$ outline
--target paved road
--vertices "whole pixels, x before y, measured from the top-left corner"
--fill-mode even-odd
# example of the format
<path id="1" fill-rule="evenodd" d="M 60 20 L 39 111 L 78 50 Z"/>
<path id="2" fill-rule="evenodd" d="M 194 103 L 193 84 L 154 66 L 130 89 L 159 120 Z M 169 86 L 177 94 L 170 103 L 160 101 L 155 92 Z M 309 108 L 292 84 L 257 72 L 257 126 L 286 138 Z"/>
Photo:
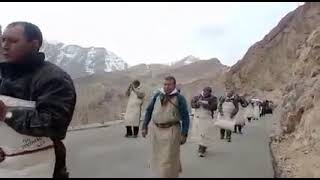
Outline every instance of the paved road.
<path id="1" fill-rule="evenodd" d="M 148 167 L 150 154 L 150 141 L 141 137 L 134 139 L 128 139 L 123 137 L 124 133 L 124 127 L 120 124 L 105 128 L 94 129 L 70 132 L 66 138 L 66 142 L 68 149 L 68 164 L 71 177 L 129 177 L 133 178 L 140 177 L 152 177 L 151 171 Z M 258 121 L 254 121 L 246 125 L 243 135 L 233 134 L 232 144 L 221 140 L 208 149 L 208 154 L 206 158 L 199 158 L 196 153 L 197 149 L 197 145 L 190 141 L 182 147 L 182 161 L 183 171 L 180 177 L 199 177 L 204 178 L 209 177 L 216 178 L 220 177 L 227 178 L 239 177 L 244 178 L 273 178 L 272 162 L 268 146 L 269 138 L 269 132 L 271 128 L 271 119 L 266 117 Z"/>

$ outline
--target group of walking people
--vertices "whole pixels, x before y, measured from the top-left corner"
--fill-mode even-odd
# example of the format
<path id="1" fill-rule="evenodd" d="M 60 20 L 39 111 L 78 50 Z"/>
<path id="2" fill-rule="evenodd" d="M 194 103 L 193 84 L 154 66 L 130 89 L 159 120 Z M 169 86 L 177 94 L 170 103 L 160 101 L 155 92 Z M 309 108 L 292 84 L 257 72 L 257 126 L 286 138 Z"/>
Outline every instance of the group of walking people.
<path id="1" fill-rule="evenodd" d="M 227 89 L 225 95 L 217 99 L 211 87 L 204 87 L 202 91 L 191 99 L 191 113 L 189 113 L 189 107 L 186 99 L 176 87 L 176 80 L 173 76 L 169 76 L 164 79 L 164 86 L 153 95 L 146 109 L 144 118 L 142 115 L 142 105 L 145 100 L 145 93 L 138 80 L 129 85 L 127 93 L 129 101 L 125 115 L 126 137 L 132 137 L 136 138 L 138 134 L 139 122 L 143 120 L 142 131 L 141 133 L 144 138 L 148 134 L 150 121 L 152 152 L 152 161 L 151 166 L 155 173 L 160 177 L 177 177 L 182 170 L 180 159 L 180 146 L 186 142 L 189 132 L 190 121 L 192 122 L 191 135 L 196 141 L 198 145 L 198 153 L 199 157 L 205 157 L 208 147 L 218 139 L 224 139 L 231 143 L 232 132 L 242 134 L 246 121 L 250 122 L 252 118 L 257 121 L 260 117 L 262 100 L 254 99 L 246 100 L 245 96 L 241 96 L 231 89 Z M 130 128 L 136 129 L 132 135 Z M 216 138 L 216 134 L 220 134 L 220 138 Z"/>
<path id="2" fill-rule="evenodd" d="M 13 22 L 7 26 L 1 38 L 3 53 L 5 61 L 0 63 L 0 124 L 1 132 L 6 135 L 0 137 L 0 174 L 9 177 L 18 177 L 22 166 L 31 166 L 34 160 L 48 159 L 48 164 L 41 163 L 54 178 L 68 178 L 69 174 L 66 164 L 66 149 L 63 141 L 65 137 L 74 112 L 76 101 L 76 93 L 72 79 L 67 73 L 57 66 L 45 60 L 45 53 L 38 52 L 43 42 L 41 30 L 35 25 L 27 22 Z M 136 80 L 130 85 L 126 93 L 128 97 L 128 103 L 125 115 L 126 137 L 138 138 L 140 120 L 143 119 L 141 134 L 145 137 L 150 134 L 152 149 L 151 167 L 158 177 L 178 177 L 182 169 L 180 154 L 180 146 L 186 143 L 189 134 L 190 116 L 187 100 L 176 86 L 176 80 L 172 75 L 164 78 L 163 87 L 153 94 L 143 117 L 142 112 L 142 106 L 146 97 L 140 81 Z M 245 117 L 249 120 L 260 118 L 256 111 L 258 106 L 252 101 L 247 102 L 243 96 L 239 96 L 233 90 L 228 90 L 225 96 L 217 98 L 210 87 L 205 87 L 202 92 L 191 99 L 191 106 L 193 113 L 193 126 L 197 129 L 199 157 L 205 157 L 208 146 L 211 142 L 210 135 L 212 122 L 220 131 L 220 138 L 231 142 L 232 131 L 241 133 L 245 122 L 244 114 L 250 114 Z M 251 106 L 253 107 L 248 112 L 243 109 Z M 260 113 L 264 114 L 271 110 Z"/>

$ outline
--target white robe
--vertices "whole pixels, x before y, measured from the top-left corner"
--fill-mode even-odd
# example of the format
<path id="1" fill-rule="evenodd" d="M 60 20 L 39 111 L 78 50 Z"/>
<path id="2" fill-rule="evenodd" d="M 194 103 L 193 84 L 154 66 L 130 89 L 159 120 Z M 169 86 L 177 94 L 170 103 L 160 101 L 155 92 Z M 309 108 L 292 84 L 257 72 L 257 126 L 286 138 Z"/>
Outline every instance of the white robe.
<path id="1" fill-rule="evenodd" d="M 204 146 L 208 146 L 216 140 L 218 139 L 218 128 L 214 127 L 214 123 L 217 119 L 211 117 L 211 111 L 207 110 L 202 107 L 195 109 L 195 110 L 192 127 L 192 139 L 196 141 L 199 144 Z"/>
<path id="2" fill-rule="evenodd" d="M 253 113 L 253 107 L 250 103 L 245 109 L 245 114 L 246 118 L 252 118 L 254 116 Z"/>
<path id="3" fill-rule="evenodd" d="M 244 125 L 245 123 L 246 118 L 245 113 L 246 109 L 239 104 L 239 110 L 235 117 L 236 125 Z"/>
<path id="4" fill-rule="evenodd" d="M 141 108 L 143 101 L 143 99 L 138 98 L 137 94 L 133 91 L 131 91 L 128 102 L 125 115 L 125 126 L 131 126 L 138 127 L 140 123 L 141 115 Z M 136 89 L 139 91 L 140 89 L 140 87 Z"/>
<path id="5" fill-rule="evenodd" d="M 216 126 L 222 129 L 233 130 L 234 130 L 235 120 L 235 119 L 230 117 L 232 112 L 235 108 L 233 102 L 224 102 L 222 105 L 223 117 L 220 113 L 218 119 L 215 123 L 215 127 Z"/>

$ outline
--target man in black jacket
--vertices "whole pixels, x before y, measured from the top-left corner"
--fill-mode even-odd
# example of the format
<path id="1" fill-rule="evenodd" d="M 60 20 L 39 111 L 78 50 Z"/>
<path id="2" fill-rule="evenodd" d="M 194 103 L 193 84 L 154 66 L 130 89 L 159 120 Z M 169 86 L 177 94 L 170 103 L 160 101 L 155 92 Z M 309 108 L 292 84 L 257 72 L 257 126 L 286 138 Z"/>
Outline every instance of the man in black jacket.
<path id="1" fill-rule="evenodd" d="M 21 134 L 37 137 L 48 137 L 52 139 L 54 146 L 56 160 L 53 175 L 54 178 L 65 178 L 69 176 L 66 167 L 66 150 L 62 140 L 65 138 L 67 130 L 72 118 L 76 102 L 76 94 L 73 82 L 69 75 L 57 66 L 45 60 L 44 54 L 39 52 L 43 40 L 41 31 L 36 25 L 26 22 L 15 22 L 8 25 L 1 38 L 3 54 L 7 61 L 0 63 L 0 94 L 30 101 L 35 101 L 37 106 L 33 109 L 22 109 L 8 110 L 4 103 L 0 100 L 0 121 L 3 121 L 17 132 Z M 11 113 L 11 118 L 5 115 Z"/>
<path id="2" fill-rule="evenodd" d="M 194 120 L 199 122 L 198 123 L 198 127 L 194 126 L 198 128 L 198 134 L 195 136 L 198 136 L 199 140 L 199 145 L 198 152 L 200 157 L 204 157 L 207 149 L 207 145 L 211 138 L 210 137 L 209 133 L 210 128 L 209 128 L 214 118 L 214 113 L 217 109 L 218 101 L 217 102 L 217 97 L 212 94 L 212 88 L 210 87 L 205 87 L 200 95 L 194 96 L 191 101 L 191 107 L 195 109 Z"/>
<path id="3" fill-rule="evenodd" d="M 221 116 L 231 116 L 226 118 L 229 119 L 229 120 L 234 118 L 238 112 L 239 108 L 238 101 L 238 99 L 234 97 L 235 93 L 234 90 L 230 89 L 228 89 L 225 98 L 224 96 L 220 97 L 219 101 L 218 110 L 219 111 Z M 231 130 L 221 129 L 220 130 L 221 139 L 224 139 L 226 133 L 226 138 L 228 142 L 231 142 L 231 138 L 232 132 Z M 229 105 L 233 104 L 234 107 L 231 109 L 233 109 L 231 113 L 229 112 L 231 114 L 225 114 L 223 106 L 224 103 Z"/>

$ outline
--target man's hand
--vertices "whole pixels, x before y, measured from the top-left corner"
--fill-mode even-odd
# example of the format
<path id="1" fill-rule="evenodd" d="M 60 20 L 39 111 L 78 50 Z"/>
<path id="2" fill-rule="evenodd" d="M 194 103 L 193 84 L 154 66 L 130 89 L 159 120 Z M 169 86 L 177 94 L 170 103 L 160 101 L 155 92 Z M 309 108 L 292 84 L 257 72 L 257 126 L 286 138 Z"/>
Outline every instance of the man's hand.
<path id="1" fill-rule="evenodd" d="M 181 135 L 181 145 L 185 144 L 187 140 L 187 137 L 183 135 Z"/>
<path id="2" fill-rule="evenodd" d="M 131 84 L 130 83 L 129 89 L 131 90 L 135 89 L 132 87 L 135 87 Z"/>
<path id="3" fill-rule="evenodd" d="M 148 133 L 148 130 L 146 129 L 142 129 L 141 134 L 142 132 L 142 137 L 144 137 L 145 138 Z"/>
<path id="4" fill-rule="evenodd" d="M 230 118 L 232 119 L 238 114 L 234 112 L 230 114 Z"/>
<path id="5" fill-rule="evenodd" d="M 0 121 L 4 121 L 6 116 L 7 110 L 7 108 L 3 101 L 0 100 Z"/>

